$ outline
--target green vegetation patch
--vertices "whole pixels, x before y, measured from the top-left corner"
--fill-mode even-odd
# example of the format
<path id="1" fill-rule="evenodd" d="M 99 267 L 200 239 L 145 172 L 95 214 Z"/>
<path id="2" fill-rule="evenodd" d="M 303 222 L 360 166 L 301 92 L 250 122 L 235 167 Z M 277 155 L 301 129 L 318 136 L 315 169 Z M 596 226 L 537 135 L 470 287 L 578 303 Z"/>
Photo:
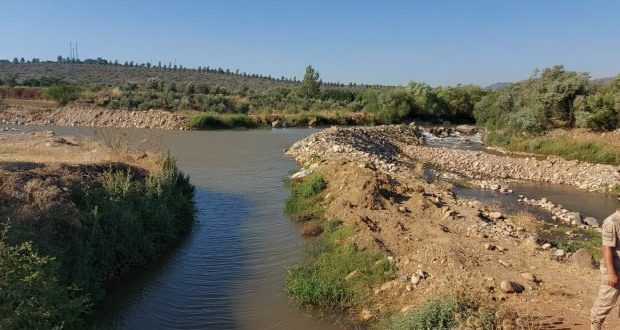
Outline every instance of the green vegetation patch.
<path id="1" fill-rule="evenodd" d="M 595 262 L 597 262 L 602 258 L 601 243 L 601 234 L 595 230 L 590 228 L 586 229 L 578 228 L 563 224 L 553 225 L 547 224 L 539 235 L 540 239 L 568 252 L 574 252 L 582 248 L 589 250 L 594 258 Z"/>
<path id="2" fill-rule="evenodd" d="M 541 136 L 533 135 L 521 136 L 506 134 L 501 134 L 494 132 L 490 132 L 486 137 L 486 142 L 490 145 L 498 146 L 511 151 L 525 152 L 538 154 L 559 156 L 568 159 L 575 159 L 593 163 L 614 164 L 620 164 L 620 150 L 611 144 L 600 141 L 588 140 L 579 140 L 571 137 L 549 136 Z"/>
<path id="3" fill-rule="evenodd" d="M 130 270 L 147 263 L 181 240 L 191 225 L 194 213 L 193 195 L 194 189 L 188 178 L 178 170 L 173 159 L 167 158 L 158 174 L 148 175 L 114 168 L 102 173 L 75 177 L 76 182 L 69 183 L 70 200 L 46 209 L 44 214 L 18 214 L 19 219 L 11 223 L 11 230 L 5 231 L 0 243 L 0 329 L 84 329 L 82 319 L 89 310 L 92 303 L 99 301 L 105 294 L 104 285 Z M 41 199 L 34 202 L 47 203 L 43 197 L 48 190 L 58 189 L 53 186 L 39 186 Z"/>
<path id="4" fill-rule="evenodd" d="M 294 180 L 290 182 L 292 191 L 291 195 L 287 200 L 285 206 L 286 213 L 293 219 L 299 222 L 313 221 L 317 221 L 322 219 L 324 211 L 324 206 L 322 203 L 322 199 L 319 193 L 327 187 L 327 183 L 323 177 L 319 174 L 314 173 L 307 176 L 300 181 Z"/>
<path id="5" fill-rule="evenodd" d="M 7 244 L 3 236 L 0 240 L 0 329 L 77 329 L 81 324 L 81 316 L 89 310 L 90 306 L 88 299 L 78 290 L 74 287 L 67 288 L 58 278 L 55 269 L 55 258 L 39 255 L 32 246 L 31 242 L 25 242 L 12 246 Z"/>
<path id="6" fill-rule="evenodd" d="M 321 193 L 327 186 L 326 180 L 319 174 L 314 173 L 298 181 L 291 181 L 292 193 L 286 204 L 286 211 L 293 220 L 300 221 L 307 221 L 325 228 L 321 236 L 307 243 L 302 264 L 289 269 L 286 284 L 287 291 L 295 297 L 300 304 L 316 306 L 329 310 L 342 310 L 362 305 L 371 293 L 371 286 L 394 277 L 395 266 L 386 260 L 385 253 L 360 249 L 357 245 L 341 243 L 354 233 L 355 229 L 338 219 L 325 219 Z"/>
<path id="7" fill-rule="evenodd" d="M 310 243 L 303 264 L 289 269 L 286 285 L 288 292 L 294 296 L 301 304 L 317 306 L 330 310 L 342 310 L 362 305 L 371 293 L 371 286 L 393 278 L 396 269 L 394 265 L 386 260 L 383 253 L 360 249 L 354 244 L 340 245 L 335 242 L 334 238 L 343 236 L 350 232 L 350 228 L 342 227 L 320 238 L 315 242 Z M 347 279 L 347 275 L 351 274 L 356 272 Z"/>
<path id="8" fill-rule="evenodd" d="M 74 84 L 61 83 L 57 84 L 54 84 L 50 86 L 44 91 L 43 96 L 47 99 L 58 101 L 61 105 L 65 105 L 71 101 L 75 100 L 80 96 L 81 90 L 80 86 Z"/>
<path id="9" fill-rule="evenodd" d="M 247 115 L 243 114 L 227 114 L 206 113 L 202 114 L 199 114 L 191 118 L 189 122 L 190 127 L 194 129 L 220 129 L 243 128 L 254 128 L 259 126 L 254 119 Z"/>
<path id="10" fill-rule="evenodd" d="M 383 328 L 391 330 L 445 330 L 465 328 L 466 329 L 479 329 L 492 330 L 500 328 L 500 324 L 510 324 L 512 329 L 514 325 L 511 315 L 505 315 L 505 311 L 498 312 L 497 308 L 484 308 L 480 303 L 471 297 L 458 296 L 445 296 L 428 301 L 422 305 L 403 314 L 396 315 L 388 319 L 383 322 Z M 505 319 L 501 322 L 497 318 Z"/>

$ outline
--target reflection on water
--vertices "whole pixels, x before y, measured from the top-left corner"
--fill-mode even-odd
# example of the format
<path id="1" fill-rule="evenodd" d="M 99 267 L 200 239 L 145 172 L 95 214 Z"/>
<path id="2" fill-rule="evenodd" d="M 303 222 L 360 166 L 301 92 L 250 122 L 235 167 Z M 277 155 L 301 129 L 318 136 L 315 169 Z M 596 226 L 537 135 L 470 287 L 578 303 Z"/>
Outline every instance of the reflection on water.
<path id="1" fill-rule="evenodd" d="M 112 295 L 104 303 L 106 307 L 98 318 L 98 325 L 102 328 L 132 329 L 149 328 L 174 329 L 187 328 L 237 328 L 236 323 L 234 301 L 231 295 L 237 283 L 248 281 L 239 270 L 243 268 L 244 254 L 239 252 L 243 239 L 239 229 L 248 217 L 250 210 L 248 197 L 229 193 L 224 193 L 198 188 L 195 199 L 198 206 L 197 221 L 183 245 L 168 257 L 158 262 L 157 266 L 140 272 L 143 277 L 126 279 L 111 291 Z M 144 273 L 154 271 L 154 275 Z"/>

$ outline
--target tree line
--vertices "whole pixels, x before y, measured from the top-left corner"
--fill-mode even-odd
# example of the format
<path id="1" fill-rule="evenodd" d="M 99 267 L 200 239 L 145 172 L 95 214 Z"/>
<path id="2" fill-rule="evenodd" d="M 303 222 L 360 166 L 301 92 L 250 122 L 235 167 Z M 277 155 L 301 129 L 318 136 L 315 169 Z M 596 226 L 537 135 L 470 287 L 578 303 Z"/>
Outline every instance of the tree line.
<path id="1" fill-rule="evenodd" d="M 20 84 L 28 86 L 47 86 L 45 96 L 65 104 L 75 100 L 88 101 L 113 109 L 143 110 L 160 109 L 171 111 L 193 110 L 218 114 L 293 114 L 327 112 L 336 113 L 356 113 L 370 116 L 377 119 L 374 123 L 398 123 L 415 120 L 466 122 L 474 122 L 493 131 L 503 131 L 510 134 L 519 133 L 537 134 L 555 128 L 571 128 L 582 127 L 600 131 L 617 129 L 620 124 L 620 75 L 605 81 L 593 81 L 587 73 L 566 70 L 563 66 L 555 66 L 537 71 L 527 79 L 495 88 L 485 88 L 475 85 L 435 86 L 417 82 L 412 82 L 405 86 L 352 88 L 325 84 L 314 67 L 308 66 L 301 81 L 297 85 L 260 90 L 254 90 L 247 87 L 230 88 L 202 83 L 165 81 L 154 77 L 141 82 L 130 82 L 119 85 L 92 84 L 78 85 L 61 83 L 57 79 L 44 77 L 24 79 Z M 8 85 L 18 83 L 13 78 Z"/>
<path id="2" fill-rule="evenodd" d="M 189 67 L 174 63 L 171 61 L 157 61 L 157 63 L 148 62 L 111 60 L 100 57 L 94 58 L 80 59 L 58 55 L 55 62 L 61 64 L 90 64 L 105 65 L 134 68 L 149 70 L 189 71 L 200 73 L 214 73 L 241 77 L 245 77 L 275 81 L 285 82 L 295 84 L 300 83 L 300 81 L 296 76 L 290 77 L 283 76 L 277 77 L 255 73 L 249 73 L 236 69 L 205 66 Z M 351 82 L 347 84 L 339 82 L 321 82 L 326 86 L 343 87 L 347 86 L 352 87 L 381 87 L 381 85 L 359 84 L 355 82 Z M 24 57 L 19 58 L 15 57 L 13 60 L 5 59 L 0 59 L 0 63 L 26 64 L 35 63 L 41 63 L 40 58 L 25 59 Z M 45 61 L 48 63 L 55 63 L 52 61 Z"/>

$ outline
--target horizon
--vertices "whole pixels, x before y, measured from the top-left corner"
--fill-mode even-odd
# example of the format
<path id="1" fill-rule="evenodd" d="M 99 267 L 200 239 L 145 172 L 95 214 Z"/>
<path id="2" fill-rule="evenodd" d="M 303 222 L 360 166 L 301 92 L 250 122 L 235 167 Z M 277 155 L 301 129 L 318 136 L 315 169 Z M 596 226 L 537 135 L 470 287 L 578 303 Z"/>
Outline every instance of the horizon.
<path id="1" fill-rule="evenodd" d="M 223 4 L 188 1 L 173 5 L 160 1 L 138 1 L 127 4 L 117 1 L 100 4 L 85 4 L 72 1 L 62 1 L 54 3 L 8 3 L 0 15 L 0 26 L 5 31 L 11 31 L 0 36 L 0 44 L 13 46 L 0 48 L 0 58 L 37 58 L 54 61 L 57 55 L 69 57 L 69 42 L 78 41 L 80 59 L 100 57 L 109 60 L 161 63 L 174 62 L 185 67 L 219 67 L 276 77 L 301 77 L 305 66 L 312 65 L 320 72 L 322 80 L 330 82 L 391 85 L 403 85 L 415 81 L 436 85 L 474 84 L 483 86 L 526 79 L 536 69 L 563 64 L 567 70 L 587 72 L 595 79 L 610 77 L 620 73 L 620 63 L 615 57 L 620 48 L 613 36 L 620 34 L 620 26 L 615 23 L 614 14 L 620 10 L 620 3 L 601 1 L 596 6 L 571 0 L 558 9 L 553 2 L 524 1 L 510 4 L 497 4 L 488 0 L 472 3 L 412 4 L 400 2 L 374 6 L 369 2 L 341 2 L 336 4 L 320 1 L 312 4 L 271 1 L 258 4 L 244 1 Z"/>

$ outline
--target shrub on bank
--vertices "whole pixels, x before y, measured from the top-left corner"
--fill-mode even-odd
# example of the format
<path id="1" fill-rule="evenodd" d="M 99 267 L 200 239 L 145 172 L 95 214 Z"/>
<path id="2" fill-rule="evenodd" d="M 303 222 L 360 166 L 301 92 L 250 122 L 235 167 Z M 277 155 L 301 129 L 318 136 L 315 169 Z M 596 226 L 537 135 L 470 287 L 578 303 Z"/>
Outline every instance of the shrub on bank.
<path id="1" fill-rule="evenodd" d="M 173 159 L 167 157 L 158 173 L 148 175 L 110 168 L 107 172 L 75 176 L 75 182 L 67 182 L 71 200 L 63 200 L 59 206 L 54 199 L 52 208 L 42 208 L 46 214 L 41 214 L 34 208 L 32 213 L 21 214 L 9 232 L 2 236 L 0 243 L 0 329 L 83 329 L 81 320 L 88 310 L 91 303 L 96 302 L 104 295 L 104 284 L 130 270 L 150 261 L 178 242 L 191 225 L 194 212 L 193 197 L 194 189 L 188 178 L 178 170 Z M 48 191 L 40 190 L 35 196 L 44 198 Z M 51 192 L 58 187 L 47 186 Z M 35 202 L 45 203 L 50 202 L 43 199 Z"/>
<path id="2" fill-rule="evenodd" d="M 33 248 L 31 242 L 25 242 L 14 246 L 8 245 L 2 236 L 0 240 L 0 329 L 10 330 L 15 329 L 76 329 L 81 325 L 81 317 L 89 308 L 88 299 L 78 291 L 65 287 L 58 278 L 55 272 L 55 260 L 51 257 L 39 255 Z"/>
<path id="3" fill-rule="evenodd" d="M 249 116 L 242 114 L 231 114 L 223 115 L 211 113 L 203 113 L 195 116 L 191 118 L 189 124 L 192 129 L 219 129 L 242 128 L 254 128 L 259 125 Z"/>

